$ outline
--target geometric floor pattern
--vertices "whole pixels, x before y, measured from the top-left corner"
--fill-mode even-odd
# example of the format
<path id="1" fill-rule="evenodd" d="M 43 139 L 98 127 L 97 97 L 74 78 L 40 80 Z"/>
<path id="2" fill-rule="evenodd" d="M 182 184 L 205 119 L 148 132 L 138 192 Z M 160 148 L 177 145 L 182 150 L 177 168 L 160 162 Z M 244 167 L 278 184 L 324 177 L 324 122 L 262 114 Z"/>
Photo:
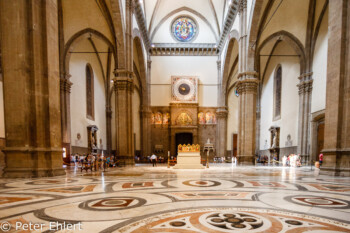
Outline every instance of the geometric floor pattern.
<path id="1" fill-rule="evenodd" d="M 284 232 L 289 233 L 298 232 L 350 232 L 350 178 L 319 175 L 317 170 L 310 170 L 310 167 L 293 168 L 271 167 L 236 167 L 229 164 L 213 164 L 209 169 L 197 170 L 176 170 L 160 166 L 154 168 L 146 165 L 129 168 L 117 168 L 102 172 L 88 172 L 72 169 L 68 171 L 66 176 L 34 179 L 0 179 L 0 232 L 47 232 L 131 232 L 135 233 L 146 232 L 176 232 L 183 233 L 206 232 Z"/>

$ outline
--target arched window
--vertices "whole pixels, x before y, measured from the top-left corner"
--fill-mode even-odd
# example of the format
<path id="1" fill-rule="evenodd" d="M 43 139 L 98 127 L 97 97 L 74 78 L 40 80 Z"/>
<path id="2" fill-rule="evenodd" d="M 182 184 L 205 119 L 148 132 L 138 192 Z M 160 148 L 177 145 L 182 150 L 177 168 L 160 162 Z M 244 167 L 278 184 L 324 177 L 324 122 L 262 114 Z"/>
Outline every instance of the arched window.
<path id="1" fill-rule="evenodd" d="M 87 118 L 91 120 L 94 120 L 94 79 L 93 72 L 92 68 L 90 64 L 87 64 L 86 67 L 86 103 L 87 109 L 86 107 L 87 114 Z"/>
<path id="2" fill-rule="evenodd" d="M 277 120 L 281 118 L 281 101 L 282 93 L 281 95 L 282 87 L 282 69 L 281 65 L 278 65 L 275 72 L 274 81 L 274 120 Z"/>

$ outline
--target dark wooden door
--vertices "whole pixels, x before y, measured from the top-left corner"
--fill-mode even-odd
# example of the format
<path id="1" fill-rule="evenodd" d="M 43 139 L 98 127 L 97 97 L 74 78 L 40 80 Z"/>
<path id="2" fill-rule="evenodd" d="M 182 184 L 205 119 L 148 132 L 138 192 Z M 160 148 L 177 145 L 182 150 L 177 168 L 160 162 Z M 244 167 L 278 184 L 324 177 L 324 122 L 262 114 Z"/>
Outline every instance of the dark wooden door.
<path id="1" fill-rule="evenodd" d="M 233 134 L 233 145 L 232 143 L 233 147 L 233 156 L 236 157 L 237 157 L 237 142 L 238 134 Z"/>

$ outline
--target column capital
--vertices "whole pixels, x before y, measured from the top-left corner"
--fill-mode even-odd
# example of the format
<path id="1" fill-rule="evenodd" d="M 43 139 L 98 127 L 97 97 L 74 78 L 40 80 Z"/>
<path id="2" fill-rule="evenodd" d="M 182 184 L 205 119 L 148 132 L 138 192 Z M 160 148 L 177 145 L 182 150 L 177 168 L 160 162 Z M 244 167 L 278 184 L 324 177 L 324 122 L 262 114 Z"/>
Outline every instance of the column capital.
<path id="1" fill-rule="evenodd" d="M 297 86 L 299 90 L 299 95 L 305 94 L 306 93 L 310 93 L 312 92 L 313 84 L 313 79 L 310 80 L 302 81 L 297 85 Z"/>
<path id="2" fill-rule="evenodd" d="M 62 79 L 61 77 L 60 82 L 60 88 L 62 91 L 70 93 L 71 91 L 71 87 L 73 83 L 68 79 Z"/>
<path id="3" fill-rule="evenodd" d="M 228 114 L 228 112 L 227 107 L 219 107 L 216 111 L 216 117 L 219 118 L 227 118 Z"/>
<path id="4" fill-rule="evenodd" d="M 246 93 L 257 94 L 258 87 L 259 81 L 258 79 L 254 78 L 248 78 L 250 79 L 239 80 L 237 83 L 237 90 L 239 95 Z"/>
<path id="5" fill-rule="evenodd" d="M 134 90 L 134 84 L 132 79 L 128 78 L 117 78 L 119 79 L 114 79 L 113 82 L 115 91 L 118 91 L 125 90 L 133 92 Z"/>

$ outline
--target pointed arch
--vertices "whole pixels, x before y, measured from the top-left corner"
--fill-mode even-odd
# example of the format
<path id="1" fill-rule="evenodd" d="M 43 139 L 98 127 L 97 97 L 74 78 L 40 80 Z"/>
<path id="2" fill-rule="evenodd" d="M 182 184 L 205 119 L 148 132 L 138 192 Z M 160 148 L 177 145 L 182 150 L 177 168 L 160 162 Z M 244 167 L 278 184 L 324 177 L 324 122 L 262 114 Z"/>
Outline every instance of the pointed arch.
<path id="1" fill-rule="evenodd" d="M 91 36 L 95 36 L 105 42 L 112 52 L 112 53 L 114 57 L 115 67 L 118 67 L 118 61 L 117 50 L 107 37 L 98 31 L 91 28 L 86 28 L 74 34 L 67 42 L 64 48 L 64 54 L 62 57 L 62 61 L 65 74 L 68 75 L 69 73 L 69 65 L 71 54 L 73 51 L 75 47 L 81 40 L 90 38 Z"/>
<path id="2" fill-rule="evenodd" d="M 260 53 L 263 48 L 270 42 L 284 41 L 289 44 L 299 57 L 300 61 L 300 74 L 304 74 L 306 67 L 306 55 L 304 45 L 298 40 L 299 39 L 289 32 L 282 30 L 272 34 L 269 36 L 261 43 L 256 51 L 255 56 L 255 60 L 254 64 L 255 70 L 259 72 L 260 68 Z"/>

